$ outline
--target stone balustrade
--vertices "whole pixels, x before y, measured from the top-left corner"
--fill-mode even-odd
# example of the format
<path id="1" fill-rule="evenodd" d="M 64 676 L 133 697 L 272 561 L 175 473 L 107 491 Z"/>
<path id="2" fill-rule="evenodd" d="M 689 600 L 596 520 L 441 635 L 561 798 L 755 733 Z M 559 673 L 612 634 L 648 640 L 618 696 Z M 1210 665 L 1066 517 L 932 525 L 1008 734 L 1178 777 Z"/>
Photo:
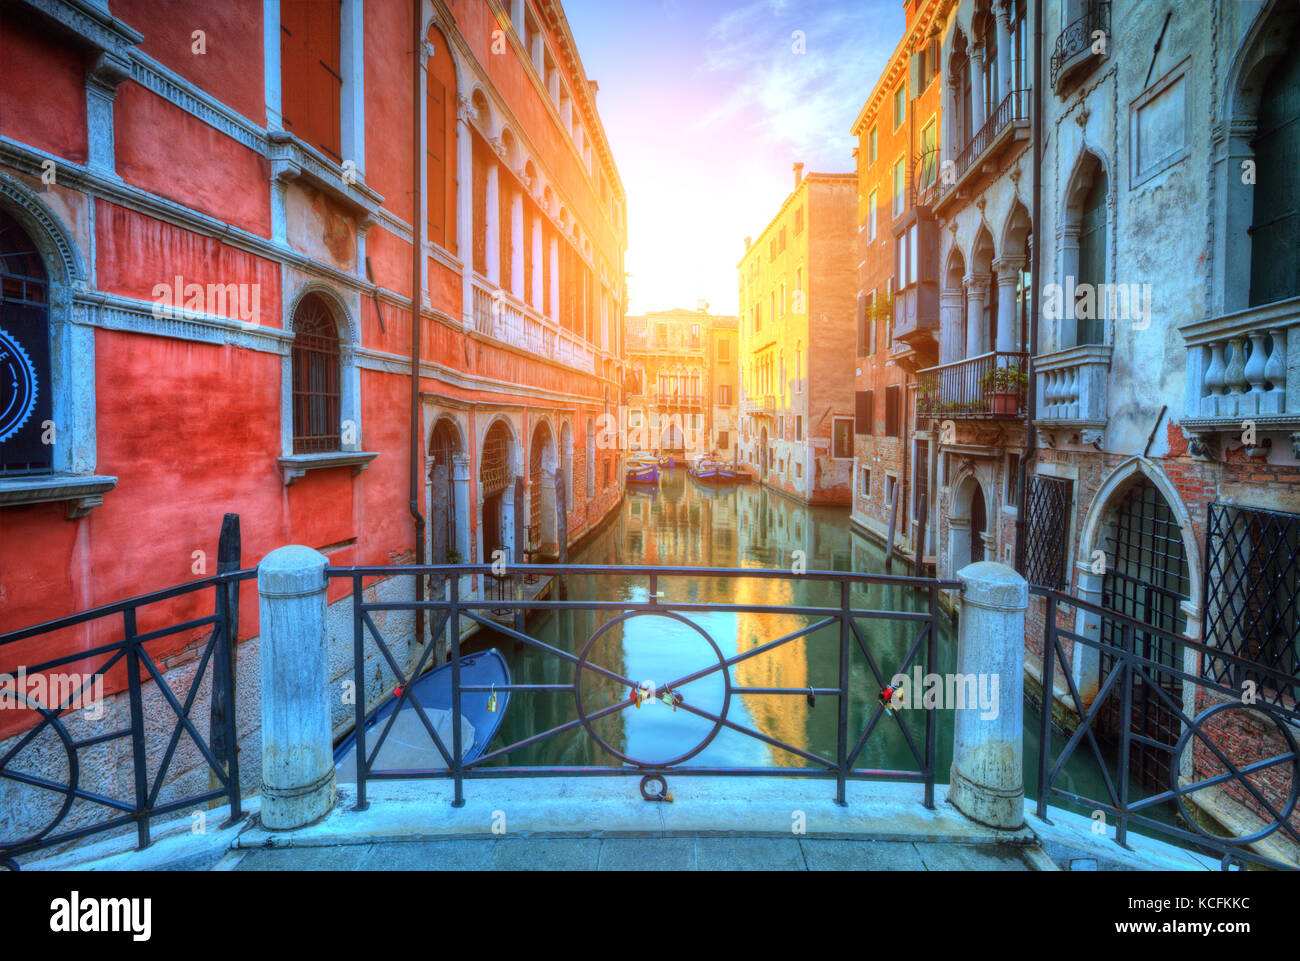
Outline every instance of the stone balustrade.
<path id="1" fill-rule="evenodd" d="M 1300 427 L 1300 329 L 1300 297 L 1213 318 L 1180 328 L 1187 345 L 1187 371 L 1186 420 L 1202 427 L 1222 426 L 1235 428 L 1242 419 L 1255 418 L 1282 429 Z"/>
<path id="2" fill-rule="evenodd" d="M 1041 428 L 1082 428 L 1089 432 L 1104 429 L 1107 419 L 1107 385 L 1112 349 L 1109 345 L 1080 345 L 1034 358 L 1034 369 L 1037 380 L 1037 425 Z"/>
<path id="3" fill-rule="evenodd" d="M 472 314 L 475 329 L 478 333 L 545 358 L 588 372 L 596 372 L 596 351 L 579 336 L 560 327 L 503 291 L 492 287 L 477 277 L 471 281 L 473 296 Z"/>

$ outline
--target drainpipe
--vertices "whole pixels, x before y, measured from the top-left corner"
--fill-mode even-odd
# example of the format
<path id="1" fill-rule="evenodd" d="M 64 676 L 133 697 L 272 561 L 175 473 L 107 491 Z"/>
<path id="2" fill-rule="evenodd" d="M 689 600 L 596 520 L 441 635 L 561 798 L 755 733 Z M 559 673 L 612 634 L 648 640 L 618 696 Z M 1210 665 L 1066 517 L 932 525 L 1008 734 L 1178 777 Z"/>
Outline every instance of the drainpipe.
<path id="1" fill-rule="evenodd" d="M 1023 575 L 1025 570 L 1026 497 L 1028 468 L 1036 459 L 1036 432 L 1033 426 L 1036 416 L 1037 392 L 1036 376 L 1033 369 L 1037 353 L 1038 335 L 1041 249 L 1042 91 L 1043 1 L 1035 0 L 1034 7 L 1035 25 L 1034 29 L 1031 140 L 1032 157 L 1032 247 L 1030 257 L 1031 291 L 1030 316 L 1027 397 L 1026 454 L 1021 464 L 1018 479 L 1016 531 L 1015 570 Z"/>
<path id="2" fill-rule="evenodd" d="M 421 467 L 420 462 L 420 378 L 422 279 L 424 264 L 421 229 L 423 200 L 420 175 L 422 148 L 420 136 L 421 118 L 420 59 L 423 53 L 422 22 L 422 0 L 413 0 L 413 108 L 413 150 L 412 276 L 411 296 L 412 308 L 410 437 L 410 491 L 409 510 L 414 522 L 415 562 L 417 566 L 425 564 L 424 543 L 425 519 L 419 508 Z M 415 613 L 415 642 L 418 647 L 424 643 L 424 611 L 418 608 Z M 424 600 L 424 576 L 415 577 L 415 599 L 417 603 Z"/>

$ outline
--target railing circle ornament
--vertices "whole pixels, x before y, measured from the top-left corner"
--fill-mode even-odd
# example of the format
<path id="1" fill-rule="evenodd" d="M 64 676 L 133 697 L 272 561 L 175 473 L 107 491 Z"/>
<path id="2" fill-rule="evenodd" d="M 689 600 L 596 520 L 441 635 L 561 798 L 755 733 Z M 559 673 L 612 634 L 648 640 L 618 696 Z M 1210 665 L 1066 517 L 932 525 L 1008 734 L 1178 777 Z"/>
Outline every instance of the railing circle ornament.
<path id="1" fill-rule="evenodd" d="M 1170 770 L 1171 786 L 1180 814 L 1198 833 L 1219 843 L 1237 846 L 1247 845 L 1267 837 L 1289 820 L 1300 795 L 1300 748 L 1288 724 L 1265 703 L 1249 705 L 1235 701 L 1227 701 L 1210 707 L 1195 717 L 1192 724 L 1186 728 L 1175 745 Z M 1247 776 L 1230 763 L 1234 773 L 1215 776 L 1181 787 L 1178 782 L 1183 752 L 1194 735 L 1207 744 L 1212 744 L 1211 737 L 1200 729 L 1209 718 L 1219 713 L 1232 710 L 1245 710 L 1255 714 L 1263 714 L 1270 719 L 1287 744 L 1289 757 L 1282 756 L 1276 763 L 1289 763 L 1291 768 L 1291 787 L 1279 817 L 1260 830 L 1247 835 L 1228 837 L 1212 834 L 1204 829 L 1192 815 L 1183 800 L 1184 796 L 1202 788 L 1227 781 L 1238 783 L 1244 782 Z"/>
<path id="2" fill-rule="evenodd" d="M 0 837 L 0 863 L 10 863 L 9 852 L 18 852 L 33 846 L 64 820 L 73 805 L 79 783 L 79 767 L 76 747 L 69 733 L 56 712 L 20 691 L 8 690 L 0 692 L 0 707 L 11 709 L 29 708 L 44 718 L 37 729 L 16 736 L 28 738 L 27 743 L 39 736 L 40 728 L 52 726 L 62 744 L 68 767 L 67 786 L 35 785 L 43 790 L 64 794 L 63 804 L 43 828 L 25 837 L 14 839 Z M 10 757 L 0 758 L 0 780 L 10 780 L 21 784 L 29 781 L 30 776 L 6 770 L 13 757 L 21 756 L 21 750 L 15 748 Z"/>
<path id="3" fill-rule="evenodd" d="M 584 728 L 596 743 L 609 754 L 627 764 L 643 768 L 667 768 L 683 763 L 699 754 L 713 741 L 725 725 L 732 697 L 732 684 L 725 656 L 710 635 L 696 623 L 681 615 L 670 611 L 652 611 L 641 610 L 625 612 L 600 627 L 591 635 L 582 649 L 575 668 L 574 693 L 578 717 Z M 724 688 L 723 704 L 712 728 L 704 738 L 690 750 L 669 760 L 657 761 L 638 759 L 619 751 L 600 736 L 585 708 L 582 696 L 582 673 L 588 669 L 589 655 L 596 642 L 614 627 L 634 618 L 646 616 L 664 618 L 685 624 L 702 637 L 714 652 L 723 678 Z M 634 705 L 632 700 L 624 699 L 620 705 L 601 709 L 600 716 L 611 713 L 611 709 L 624 710 Z M 675 691 L 676 684 L 669 684 L 651 694 L 656 697 L 664 691 Z M 688 704 L 682 703 L 686 710 L 696 713 Z"/>

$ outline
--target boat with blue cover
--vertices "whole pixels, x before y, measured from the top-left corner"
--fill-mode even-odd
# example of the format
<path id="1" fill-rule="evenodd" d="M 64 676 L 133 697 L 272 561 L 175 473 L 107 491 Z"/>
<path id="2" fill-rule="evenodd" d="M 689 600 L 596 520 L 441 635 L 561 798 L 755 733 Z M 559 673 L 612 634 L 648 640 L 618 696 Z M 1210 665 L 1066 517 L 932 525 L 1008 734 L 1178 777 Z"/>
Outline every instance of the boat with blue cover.
<path id="1" fill-rule="evenodd" d="M 380 751 L 371 763 L 371 771 L 445 770 L 448 765 L 411 702 L 419 703 L 450 757 L 453 749 L 452 706 L 452 664 L 448 662 L 423 675 L 413 683 Z M 461 657 L 461 741 L 463 762 L 473 761 L 484 753 L 499 729 L 510 701 L 510 672 L 505 660 L 497 649 Z M 371 755 L 390 717 L 398 706 L 401 696 L 397 691 L 366 718 L 366 754 Z M 356 734 L 354 730 L 334 750 L 336 777 L 339 782 L 356 782 Z M 467 691 L 467 686 L 485 689 Z"/>
<path id="2" fill-rule="evenodd" d="M 628 458 L 626 472 L 626 480 L 627 484 L 658 485 L 660 478 L 660 466 L 658 460 L 653 457 L 635 457 Z"/>

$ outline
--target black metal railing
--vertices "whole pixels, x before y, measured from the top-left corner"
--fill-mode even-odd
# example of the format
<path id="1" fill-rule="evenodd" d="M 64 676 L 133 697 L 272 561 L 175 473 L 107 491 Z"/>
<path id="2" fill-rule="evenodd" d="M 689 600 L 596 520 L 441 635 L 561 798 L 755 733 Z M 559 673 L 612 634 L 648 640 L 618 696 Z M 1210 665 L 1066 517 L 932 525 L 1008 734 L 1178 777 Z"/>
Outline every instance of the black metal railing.
<path id="1" fill-rule="evenodd" d="M 1031 584 L 1062 590 L 1069 586 L 1068 550 L 1073 493 L 1073 480 L 1034 474 L 1025 478 L 1028 522 L 1025 555 L 1025 577 Z"/>
<path id="2" fill-rule="evenodd" d="M 1029 122 L 1030 91 L 1026 88 L 1011 91 L 990 114 L 978 131 L 974 134 L 955 158 L 952 173 L 954 186 L 964 176 L 1007 127 L 1016 122 Z"/>
<path id="3" fill-rule="evenodd" d="M 939 190 L 939 165 L 940 155 L 937 147 L 922 151 L 913 159 L 910 189 L 910 200 L 913 207 L 932 207 Z"/>
<path id="4" fill-rule="evenodd" d="M 1083 14 L 1064 28 L 1058 36 L 1050 60 L 1050 82 L 1054 88 L 1062 70 L 1070 61 L 1092 47 L 1094 33 L 1101 30 L 1109 44 L 1110 24 L 1110 0 L 1091 0 Z"/>
<path id="5" fill-rule="evenodd" d="M 256 577 L 255 569 L 223 573 L 0 635 L 0 672 L 9 676 L 0 687 L 0 823 L 0 865 L 25 854 L 134 824 L 139 848 L 149 846 L 151 820 L 173 812 L 226 799 L 230 824 L 241 817 L 238 757 L 236 746 L 234 644 L 230 642 L 230 626 L 238 623 L 238 583 Z M 169 775 L 183 733 L 187 734 L 207 767 L 210 790 L 174 797 Z M 208 630 L 208 639 L 192 641 L 195 666 L 167 666 L 169 653 L 157 650 L 167 638 Z M 129 741 L 130 797 L 113 796 L 111 790 L 119 765 L 104 761 L 107 744 Z M 213 613 L 171 622 L 177 605 L 151 610 L 146 608 L 207 591 L 213 594 Z M 67 652 L 29 665 L 22 660 L 32 641 Z M 196 702 L 213 705 L 206 739 L 190 714 Z M 104 723 L 93 729 L 73 712 L 100 710 Z M 175 691 L 168 679 L 188 681 L 188 690 Z M 88 772 L 86 754 L 96 757 L 96 768 Z M 107 698 L 119 701 L 125 695 L 125 707 L 104 704 Z M 178 606 L 195 609 L 198 599 Z"/>
<path id="6" fill-rule="evenodd" d="M 352 581 L 356 696 L 357 807 L 365 808 L 367 781 L 436 778 L 454 780 L 454 806 L 463 805 L 466 779 L 520 776 L 558 776 L 771 775 L 836 780 L 836 801 L 844 804 L 847 780 L 889 780 L 924 784 L 924 805 L 933 808 L 938 712 L 926 711 L 920 745 L 898 710 L 888 714 L 878 698 L 894 676 L 922 665 L 931 671 L 938 658 L 939 589 L 961 590 L 961 582 L 899 576 L 810 571 L 799 575 L 782 570 L 655 567 L 540 566 L 533 569 L 562 581 L 577 576 L 597 578 L 627 589 L 631 581 L 644 582 L 646 600 L 523 600 L 519 586 L 506 601 L 460 597 L 461 577 L 490 573 L 488 567 L 329 567 L 327 575 Z M 572 667 L 571 683 L 513 684 L 494 690 L 514 696 L 550 692 L 572 695 L 577 717 L 464 761 L 458 725 L 452 725 L 452 744 L 444 744 L 418 703 L 410 698 L 410 681 L 426 670 L 433 644 L 409 673 L 403 671 L 372 615 L 381 611 L 428 610 L 434 638 L 446 635 L 450 646 L 452 717 L 461 716 L 461 694 L 485 690 L 462 683 L 460 628 L 467 619 Z M 676 709 L 713 722 L 709 733 L 690 749 L 669 761 L 650 761 L 630 756 L 602 739 L 593 723 L 637 705 L 630 696 L 646 683 L 625 675 L 618 667 L 598 663 L 592 648 L 616 625 L 640 617 L 655 617 L 687 626 L 700 635 L 716 662 L 656 686 L 650 697 L 671 697 Z M 375 763 L 398 711 L 371 746 L 365 724 L 367 646 L 371 644 L 392 672 L 402 694 L 398 709 L 413 707 L 446 766 L 417 770 L 376 770 Z M 835 697 L 838 711 L 834 758 L 823 756 L 744 725 L 727 716 L 736 695 L 756 694 L 804 698 Z M 823 582 L 838 590 L 837 606 L 736 603 L 698 603 L 666 599 L 660 589 L 671 578 Z M 731 672 L 736 665 L 795 642 L 822 644 L 833 629 L 839 670 L 833 687 L 737 687 Z M 726 613 L 769 613 L 808 618 L 809 624 L 727 657 L 695 615 Z M 771 767 L 685 766 L 725 729 L 741 733 L 805 763 Z M 558 736 L 584 733 L 618 764 L 601 766 L 506 765 L 507 756 Z M 419 575 L 447 581 L 447 599 L 418 602 L 368 602 L 362 593 L 365 578 Z M 544 611 L 587 611 L 605 619 L 591 632 L 573 636 L 573 650 L 565 650 L 527 633 L 525 614 Z M 906 771 L 857 767 L 858 760 L 883 718 L 892 716 L 917 766 Z M 861 624 L 883 620 L 917 625 L 898 664 L 882 665 Z M 918 610 L 902 611 L 864 608 L 854 605 L 853 588 L 868 585 L 915 591 Z M 689 683 L 719 674 L 725 691 L 720 711 L 712 711 L 682 691 Z M 856 643 L 872 676 L 865 689 L 850 690 L 850 656 Z M 871 706 L 862 731 L 849 730 L 850 698 L 863 698 Z M 587 676 L 603 683 L 606 704 L 584 699 L 582 683 Z M 515 611 L 513 628 L 489 618 L 488 613 L 501 605 Z M 510 577 L 521 579 L 523 571 L 511 570 Z"/>
<path id="7" fill-rule="evenodd" d="M 917 414 L 938 417 L 1023 417 L 1028 354 L 1024 352 L 993 351 L 976 357 L 923 370 L 918 373 Z"/>
<path id="8" fill-rule="evenodd" d="M 1238 663 L 1256 672 L 1279 674 L 1230 654 L 1059 591 L 1031 585 L 1031 594 L 1044 598 L 1043 695 L 1039 716 L 1040 734 L 1037 816 L 1048 820 L 1050 800 L 1062 800 L 1104 815 L 1108 837 L 1126 846 L 1130 826 L 1215 854 L 1224 868 L 1247 863 L 1294 870 L 1299 865 L 1260 853 L 1252 845 L 1279 831 L 1283 849 L 1300 843 L 1294 816 L 1300 789 L 1300 755 L 1293 727 L 1300 719 L 1296 709 L 1245 699 L 1241 690 L 1206 677 L 1199 666 L 1209 657 Z M 1086 740 L 1105 790 L 1103 797 L 1089 797 L 1058 786 L 1067 764 Z M 1254 830 L 1234 837 L 1209 828 L 1221 795 L 1254 820 Z M 1054 729 L 1052 689 L 1063 684 L 1066 689 L 1065 712 L 1078 726 L 1064 735 Z M 1139 754 L 1161 755 L 1166 784 L 1152 787 L 1141 784 L 1140 773 L 1151 766 Z M 1146 713 L 1157 709 L 1175 719 L 1175 737 L 1155 735 Z M 1059 626 L 1062 610 L 1102 626 L 1094 636 Z"/>

